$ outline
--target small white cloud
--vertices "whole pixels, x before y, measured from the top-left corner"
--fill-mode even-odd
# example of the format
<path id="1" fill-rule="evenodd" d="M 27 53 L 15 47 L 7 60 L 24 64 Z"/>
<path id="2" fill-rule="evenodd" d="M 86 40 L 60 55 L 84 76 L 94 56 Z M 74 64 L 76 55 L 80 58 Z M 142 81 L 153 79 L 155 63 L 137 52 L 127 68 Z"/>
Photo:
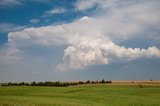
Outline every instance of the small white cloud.
<path id="1" fill-rule="evenodd" d="M 63 8 L 56 8 L 51 10 L 47 13 L 52 14 L 56 14 L 63 13 L 67 10 Z"/>
<path id="2" fill-rule="evenodd" d="M 65 8 L 59 7 L 58 8 L 54 8 L 45 12 L 44 12 L 42 17 L 45 18 L 46 17 L 50 17 L 55 14 L 59 14 L 64 13 L 67 11 Z"/>
<path id="3" fill-rule="evenodd" d="M 31 19 L 30 22 L 33 23 L 37 23 L 41 20 L 39 19 Z"/>
<path id="4" fill-rule="evenodd" d="M 75 3 L 75 8 L 78 10 L 82 11 L 93 8 L 96 4 L 98 1 L 99 0 L 80 0 Z"/>

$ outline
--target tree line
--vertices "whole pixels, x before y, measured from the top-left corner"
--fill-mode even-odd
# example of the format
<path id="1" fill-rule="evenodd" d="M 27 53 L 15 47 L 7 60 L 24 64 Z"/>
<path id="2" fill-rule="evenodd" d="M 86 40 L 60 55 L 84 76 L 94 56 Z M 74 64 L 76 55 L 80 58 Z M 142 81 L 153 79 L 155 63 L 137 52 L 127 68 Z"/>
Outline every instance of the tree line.
<path id="1" fill-rule="evenodd" d="M 35 81 L 31 83 L 22 82 L 20 83 L 15 83 L 11 82 L 7 83 L 1 83 L 1 86 L 43 86 L 58 87 L 64 87 L 77 85 L 88 84 L 99 84 L 112 83 L 111 80 L 105 81 L 107 80 L 102 79 L 104 80 L 98 81 L 92 81 L 88 80 L 86 81 L 72 82 L 62 82 L 58 81 L 54 82 L 49 81 L 41 82 L 35 82 Z"/>

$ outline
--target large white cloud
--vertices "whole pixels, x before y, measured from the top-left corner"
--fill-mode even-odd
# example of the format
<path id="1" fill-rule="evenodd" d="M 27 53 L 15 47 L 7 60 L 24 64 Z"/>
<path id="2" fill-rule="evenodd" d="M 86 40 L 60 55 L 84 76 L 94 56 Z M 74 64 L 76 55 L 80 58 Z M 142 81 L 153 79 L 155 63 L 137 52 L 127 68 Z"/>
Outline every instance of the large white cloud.
<path id="1" fill-rule="evenodd" d="M 84 17 L 72 23 L 60 25 L 54 26 L 47 26 L 35 28 L 34 27 L 23 29 L 25 30 L 15 32 L 11 32 L 8 34 L 9 40 L 9 44 L 14 46 L 19 47 L 26 45 L 34 44 L 46 46 L 61 45 L 65 44 L 65 45 L 69 44 L 74 41 L 78 36 L 78 39 L 81 38 L 89 36 L 90 37 L 100 37 L 104 36 L 102 35 L 104 31 L 102 27 L 101 26 L 101 21 L 94 18 Z M 18 45 L 21 43 L 22 43 L 22 45 Z"/>
<path id="2" fill-rule="evenodd" d="M 115 62 L 124 62 L 131 61 L 144 58 L 160 58 L 160 51 L 158 48 L 154 47 L 149 47 L 147 50 L 138 48 L 127 48 L 119 46 L 115 44 L 110 40 L 105 40 L 102 38 L 85 38 L 83 39 L 79 38 L 81 39 L 76 41 L 78 42 L 74 42 L 69 45 L 65 50 L 65 53 L 63 59 L 64 63 L 57 66 L 57 70 L 65 70 L 80 69 L 84 68 L 88 66 L 95 65 L 100 65 L 107 64 Z"/>
<path id="3" fill-rule="evenodd" d="M 146 1 L 138 3 L 133 3 L 133 5 L 123 4 L 126 6 L 121 6 L 122 2 L 105 1 L 101 0 L 99 4 L 99 9 L 105 13 L 103 14 L 95 15 L 92 17 L 84 17 L 71 23 L 59 25 L 46 26 L 35 28 L 34 27 L 15 32 L 10 32 L 8 35 L 9 39 L 8 44 L 8 48 L 2 52 L 1 52 L 1 60 L 11 60 L 19 58 L 25 53 L 27 47 L 34 45 L 45 47 L 51 47 L 56 46 L 65 45 L 68 47 L 64 51 L 63 59 L 61 63 L 55 68 L 58 70 L 76 70 L 84 68 L 93 65 L 98 65 L 107 64 L 118 61 L 120 62 L 127 61 L 131 61 L 143 58 L 160 58 L 160 50 L 154 46 L 147 49 L 139 48 L 128 48 L 119 46 L 119 42 L 139 36 L 142 33 L 144 37 L 149 36 L 153 36 L 146 33 L 150 30 L 158 32 L 160 27 L 159 21 L 160 23 L 159 4 L 155 2 Z M 90 8 L 95 5 L 88 5 L 79 7 L 79 9 L 84 10 Z M 82 4 L 80 2 L 77 6 Z M 9 58 L 11 55 L 13 58 Z M 22 58 L 27 58 L 26 56 Z M 159 35 L 154 37 L 158 37 Z"/>

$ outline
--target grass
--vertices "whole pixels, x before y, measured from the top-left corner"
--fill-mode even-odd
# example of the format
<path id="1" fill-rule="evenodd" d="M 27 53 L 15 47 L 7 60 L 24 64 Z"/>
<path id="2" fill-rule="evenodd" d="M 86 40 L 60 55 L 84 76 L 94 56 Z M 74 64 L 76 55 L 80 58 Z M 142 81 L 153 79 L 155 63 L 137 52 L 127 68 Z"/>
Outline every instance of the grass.
<path id="1" fill-rule="evenodd" d="M 13 87 L 15 86 L 9 87 L 0 87 L 0 106 L 52 106 L 160 106 L 160 85 L 158 84 L 134 84 L 136 83 L 132 84 L 112 83 L 114 84 L 94 84 L 82 85 L 66 87 L 37 87 L 25 86 Z"/>

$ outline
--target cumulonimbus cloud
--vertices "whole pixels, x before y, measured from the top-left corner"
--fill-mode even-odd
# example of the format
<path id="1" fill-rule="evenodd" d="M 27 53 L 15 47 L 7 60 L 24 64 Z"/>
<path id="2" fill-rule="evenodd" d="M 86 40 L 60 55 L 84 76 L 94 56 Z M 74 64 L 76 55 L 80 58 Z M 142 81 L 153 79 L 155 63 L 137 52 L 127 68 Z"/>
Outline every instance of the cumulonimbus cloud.
<path id="1" fill-rule="evenodd" d="M 106 40 L 99 38 L 87 38 L 80 41 L 75 42 L 71 44 L 65 50 L 63 58 L 64 63 L 57 66 L 57 70 L 61 70 L 62 71 L 67 69 L 68 70 L 76 69 L 76 70 L 85 68 L 85 67 L 93 65 L 100 65 L 107 64 L 115 62 L 124 62 L 131 61 L 144 58 L 160 58 L 160 50 L 157 48 L 153 46 L 154 47 L 149 47 L 148 49 L 132 48 L 126 48 L 122 46 L 122 47 L 115 44 L 110 40 Z"/>
<path id="2" fill-rule="evenodd" d="M 115 62 L 120 62 L 131 61 L 143 58 L 160 58 L 160 51 L 157 47 L 153 46 L 147 49 L 139 48 L 128 48 L 121 46 L 119 46 L 119 42 L 124 41 L 122 40 L 127 40 L 133 37 L 137 37 L 138 34 L 143 33 L 145 38 L 145 32 L 152 28 L 152 30 L 158 31 L 160 15 L 157 11 L 158 7 L 156 3 L 152 3 L 155 5 L 149 5 L 150 1 L 149 3 L 143 3 L 131 6 L 122 7 L 114 8 L 110 8 L 113 6 L 109 6 L 111 13 L 100 16 L 90 17 L 84 17 L 71 23 L 59 25 L 46 26 L 35 28 L 34 27 L 15 32 L 10 32 L 8 35 L 9 39 L 8 44 L 8 49 L 2 53 L 1 52 L 3 58 L 8 57 L 13 55 L 6 55 L 7 53 L 12 52 L 16 58 L 19 57 L 19 54 L 25 53 L 25 48 L 34 45 L 38 45 L 44 47 L 49 47 L 63 45 L 67 46 L 62 57 L 63 62 L 57 65 L 56 70 L 75 70 L 82 69 L 89 66 L 96 65 L 109 64 Z M 153 11 L 153 15 L 148 14 L 147 12 L 150 12 Z M 107 5 L 103 5 L 103 9 L 108 7 Z M 137 6 L 144 9 L 137 10 Z M 12 50 L 16 48 L 16 51 Z"/>

